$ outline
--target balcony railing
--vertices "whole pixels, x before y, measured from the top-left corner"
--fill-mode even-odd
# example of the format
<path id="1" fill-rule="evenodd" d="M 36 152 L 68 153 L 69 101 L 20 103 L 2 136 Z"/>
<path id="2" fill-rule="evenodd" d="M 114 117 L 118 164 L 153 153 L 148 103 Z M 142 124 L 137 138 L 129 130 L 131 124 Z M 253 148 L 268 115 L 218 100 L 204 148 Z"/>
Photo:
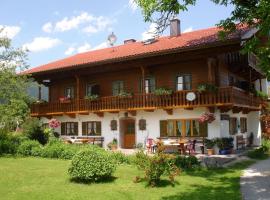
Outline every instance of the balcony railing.
<path id="1" fill-rule="evenodd" d="M 136 110 L 159 109 L 186 108 L 220 106 L 230 106 L 249 107 L 252 109 L 259 109 L 262 100 L 240 89 L 232 87 L 225 87 L 223 88 L 219 88 L 216 93 L 201 93 L 197 90 L 183 91 L 179 91 L 174 93 L 170 95 L 162 95 L 158 96 L 154 94 L 137 94 L 130 97 L 120 97 L 116 96 L 108 97 L 102 97 L 97 100 L 92 101 L 83 99 L 77 100 L 72 101 L 67 103 L 54 102 L 50 103 L 45 103 L 33 104 L 31 107 L 31 115 L 36 116 L 49 115 L 61 113 L 92 112 L 109 112 L 125 110 Z M 194 92 L 197 98 L 193 101 L 188 101 L 186 98 L 187 93 Z"/>

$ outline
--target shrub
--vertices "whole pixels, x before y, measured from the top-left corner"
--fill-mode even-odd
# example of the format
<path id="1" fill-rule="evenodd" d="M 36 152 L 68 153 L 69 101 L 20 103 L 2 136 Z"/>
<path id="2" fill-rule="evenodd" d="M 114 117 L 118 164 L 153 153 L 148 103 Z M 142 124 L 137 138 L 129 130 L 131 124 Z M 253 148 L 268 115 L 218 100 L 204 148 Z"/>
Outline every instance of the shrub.
<path id="1" fill-rule="evenodd" d="M 162 175 L 166 175 L 168 176 L 171 183 L 172 183 L 173 185 L 175 176 L 179 175 L 180 174 L 180 170 L 175 165 L 173 160 L 174 156 L 165 154 L 161 152 L 156 154 L 152 157 L 150 157 L 144 154 L 142 150 L 136 154 L 136 155 L 138 168 L 144 170 L 145 175 L 144 179 L 141 178 L 137 176 L 134 182 L 138 182 L 138 180 L 144 180 L 148 183 L 147 184 L 153 187 L 158 185 L 160 183 L 161 177 Z"/>
<path id="2" fill-rule="evenodd" d="M 263 159 L 267 157 L 267 154 L 266 156 L 265 151 L 263 147 L 258 148 L 253 150 L 248 151 L 247 156 L 253 159 Z"/>
<path id="3" fill-rule="evenodd" d="M 59 140 L 60 141 L 56 140 L 52 140 L 54 141 L 49 142 L 44 148 L 41 156 L 43 157 L 50 158 L 61 158 L 61 156 L 65 150 L 65 144 L 63 143 Z"/>
<path id="4" fill-rule="evenodd" d="M 22 127 L 23 129 L 23 134 L 28 137 L 28 138 L 32 140 L 36 140 L 41 144 L 43 145 L 47 143 L 48 141 L 49 135 L 47 134 L 48 133 L 43 131 L 41 126 L 40 125 L 40 121 L 38 119 L 34 118 L 28 118 L 30 119 L 26 120 Z"/>
<path id="5" fill-rule="evenodd" d="M 38 148 L 41 149 L 40 143 L 38 141 L 32 140 L 26 140 L 22 142 L 18 148 L 18 154 L 25 156 L 29 156 L 33 155 L 32 152 L 34 148 L 35 152 L 36 152 Z"/>
<path id="6" fill-rule="evenodd" d="M 21 135 L 22 134 L 14 133 L 7 133 L 6 131 L 2 130 L 0 132 L 0 155 L 5 154 L 16 154 L 18 147 L 22 141 L 24 141 L 26 138 Z"/>
<path id="7" fill-rule="evenodd" d="M 118 164 L 130 164 L 132 163 L 131 158 L 131 157 L 126 155 L 121 152 L 111 152 L 111 156 L 115 163 Z"/>
<path id="8" fill-rule="evenodd" d="M 176 163 L 174 163 L 178 168 L 183 169 L 190 169 L 195 168 L 200 166 L 200 163 L 198 159 L 194 156 L 181 156 L 179 155 L 175 157 L 174 162 Z"/>
<path id="9" fill-rule="evenodd" d="M 93 181 L 101 181 L 105 179 L 110 177 L 115 170 L 116 167 L 115 164 L 108 153 L 104 151 L 94 151 L 96 150 L 89 148 L 91 149 L 86 149 L 79 152 L 73 157 L 71 164 L 68 170 L 68 171 L 70 175 L 73 180 L 86 182 Z"/>

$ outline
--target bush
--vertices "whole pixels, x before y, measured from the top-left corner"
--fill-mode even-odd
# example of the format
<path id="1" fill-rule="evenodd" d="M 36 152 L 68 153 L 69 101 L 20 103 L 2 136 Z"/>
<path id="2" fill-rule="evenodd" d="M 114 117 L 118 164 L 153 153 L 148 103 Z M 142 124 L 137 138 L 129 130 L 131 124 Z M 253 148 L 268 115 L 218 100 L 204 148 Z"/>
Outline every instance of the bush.
<path id="1" fill-rule="evenodd" d="M 48 141 L 49 136 L 46 131 L 45 133 L 40 125 L 40 121 L 38 119 L 34 118 L 28 118 L 30 119 L 26 120 L 22 127 L 23 129 L 23 134 L 29 138 L 29 139 L 33 140 L 37 140 L 40 144 L 45 145 Z"/>
<path id="2" fill-rule="evenodd" d="M 2 130 L 0 132 L 0 155 L 5 154 L 16 154 L 18 148 L 21 142 L 26 139 L 21 134 L 15 133 L 7 133 L 6 131 Z"/>
<path id="3" fill-rule="evenodd" d="M 142 150 L 136 154 L 136 155 L 138 168 L 144 170 L 145 175 L 144 179 L 139 177 L 135 177 L 135 182 L 137 182 L 140 180 L 144 180 L 148 183 L 147 184 L 153 187 L 158 185 L 160 183 L 162 174 L 163 175 L 167 175 L 168 176 L 171 183 L 172 183 L 173 185 L 175 176 L 179 175 L 180 174 L 180 170 L 176 166 L 174 163 L 174 156 L 172 155 L 165 154 L 161 152 L 156 154 L 152 157 L 150 157 L 144 154 Z"/>
<path id="4" fill-rule="evenodd" d="M 247 156 L 253 159 L 263 159 L 267 157 L 267 154 L 266 156 L 265 151 L 263 147 L 258 148 L 253 150 L 248 151 L 248 152 Z"/>
<path id="5" fill-rule="evenodd" d="M 72 180 L 80 181 L 84 182 L 95 181 L 101 181 L 105 179 L 110 177 L 115 170 L 116 167 L 115 164 L 108 153 L 104 151 L 94 151 L 96 150 L 89 148 L 91 149 L 86 149 L 81 151 L 74 156 L 72 160 L 71 164 L 68 170 Z"/>
<path id="6" fill-rule="evenodd" d="M 41 151 L 41 147 L 39 142 L 34 140 L 26 140 L 22 142 L 18 148 L 18 154 L 25 156 L 32 156 L 34 151 L 37 152 L 38 147 Z"/>
<path id="7" fill-rule="evenodd" d="M 131 164 L 132 162 L 132 157 L 130 156 L 128 156 L 120 152 L 112 152 L 111 155 L 112 158 L 116 164 Z"/>
<path id="8" fill-rule="evenodd" d="M 177 155 L 179 156 L 176 156 L 174 160 L 174 164 L 179 168 L 184 170 L 187 169 L 192 169 L 200 166 L 200 163 L 198 159 L 194 156 L 183 156 Z"/>

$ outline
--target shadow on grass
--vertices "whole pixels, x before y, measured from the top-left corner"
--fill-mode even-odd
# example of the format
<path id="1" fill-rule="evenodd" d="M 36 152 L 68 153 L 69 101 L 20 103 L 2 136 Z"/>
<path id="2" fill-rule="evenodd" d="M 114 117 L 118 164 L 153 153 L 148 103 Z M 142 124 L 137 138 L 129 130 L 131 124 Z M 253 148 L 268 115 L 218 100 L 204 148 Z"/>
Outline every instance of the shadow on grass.
<path id="1" fill-rule="evenodd" d="M 206 178 L 206 179 L 211 180 L 215 179 L 218 176 L 225 175 L 231 173 L 233 173 L 237 171 L 242 170 L 246 168 L 252 164 L 256 163 L 255 162 L 251 160 L 247 160 L 249 161 L 245 161 L 237 163 L 227 168 L 208 168 L 210 169 L 203 168 L 195 170 L 188 170 L 184 171 L 184 173 L 190 176 L 194 176 Z"/>
<path id="2" fill-rule="evenodd" d="M 238 189 L 233 184 L 228 186 L 224 186 L 216 187 L 197 185 L 195 184 L 193 185 L 192 186 L 192 190 L 188 190 L 182 193 L 178 192 L 177 194 L 165 196 L 161 197 L 160 200 L 180 200 L 178 199 L 185 200 L 210 200 L 214 199 L 227 200 L 239 200 L 241 199 L 241 195 L 239 190 L 238 190 L 239 192 L 235 191 Z"/>
<path id="3" fill-rule="evenodd" d="M 102 179 L 102 180 L 93 181 L 92 179 L 92 181 L 88 180 L 76 179 L 68 179 L 73 183 L 80 184 L 84 184 L 88 185 L 93 184 L 98 184 L 111 183 L 116 182 L 114 181 L 118 178 L 117 177 L 111 176 L 112 177 L 107 177 Z"/>

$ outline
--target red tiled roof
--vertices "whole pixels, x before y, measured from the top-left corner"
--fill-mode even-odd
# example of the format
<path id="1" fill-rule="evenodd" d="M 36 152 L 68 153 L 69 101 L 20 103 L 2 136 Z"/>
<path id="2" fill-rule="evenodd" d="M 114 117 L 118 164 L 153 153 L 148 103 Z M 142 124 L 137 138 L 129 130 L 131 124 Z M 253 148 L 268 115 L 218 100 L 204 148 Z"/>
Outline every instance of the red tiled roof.
<path id="1" fill-rule="evenodd" d="M 122 60 L 129 59 L 137 57 L 151 55 L 157 53 L 165 53 L 174 50 L 188 49 L 196 47 L 201 47 L 215 43 L 220 41 L 218 34 L 219 28 L 215 27 L 211 28 L 185 33 L 183 33 L 179 36 L 175 37 L 166 36 L 168 37 L 159 37 L 155 43 L 145 45 L 141 42 L 130 43 L 108 48 L 81 53 L 76 55 L 59 60 L 43 65 L 27 70 L 22 73 L 27 74 L 34 74 L 36 73 L 54 70 L 61 70 L 67 68 L 74 68 L 83 65 L 87 64 L 92 65 L 107 61 L 108 62 L 112 62 Z M 245 28 L 241 28 L 235 33 L 230 35 L 227 40 L 240 39 L 240 34 L 248 30 Z"/>

